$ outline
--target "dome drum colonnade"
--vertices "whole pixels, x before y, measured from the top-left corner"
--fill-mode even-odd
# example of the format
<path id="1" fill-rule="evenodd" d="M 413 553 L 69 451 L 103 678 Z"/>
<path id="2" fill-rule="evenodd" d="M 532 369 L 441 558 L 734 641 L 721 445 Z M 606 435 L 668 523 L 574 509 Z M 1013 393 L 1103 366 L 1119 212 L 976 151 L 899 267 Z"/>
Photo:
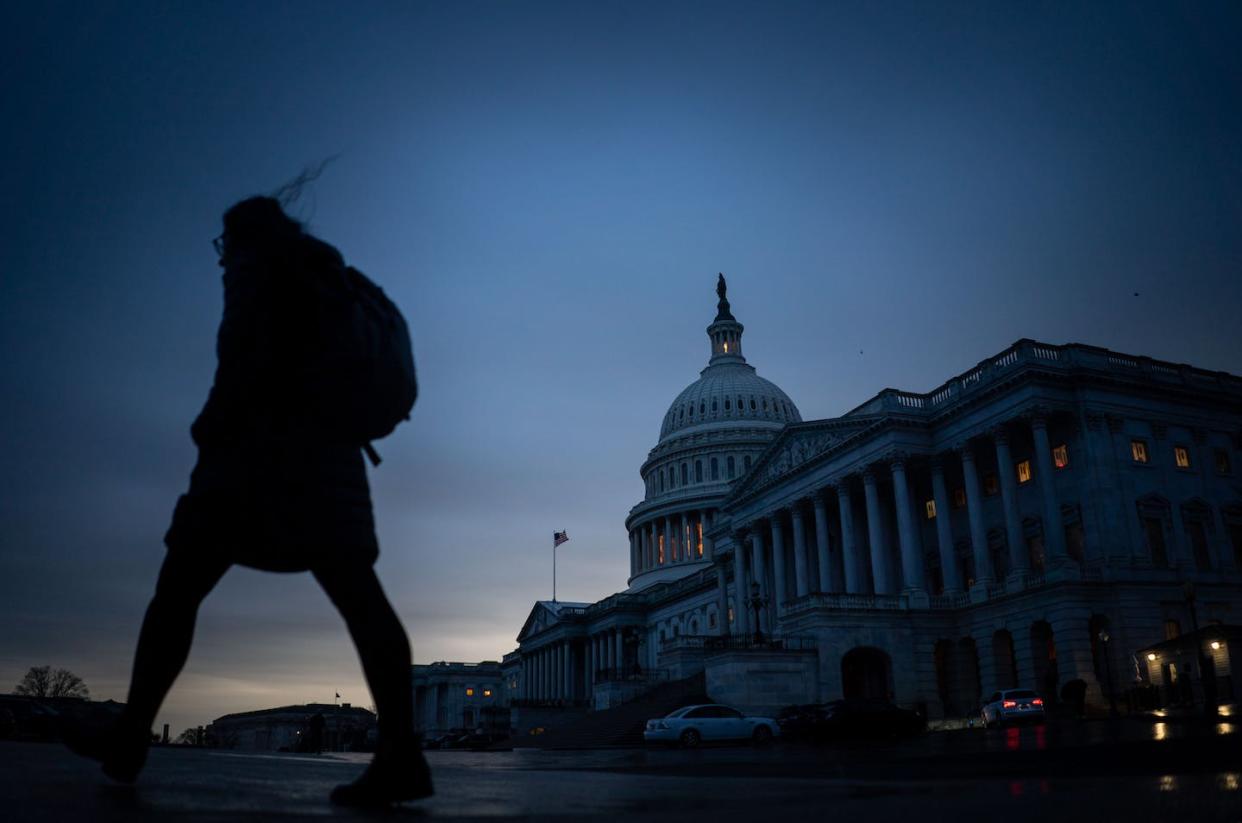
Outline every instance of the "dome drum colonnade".
<path id="1" fill-rule="evenodd" d="M 1046 567 L 1061 570 L 1075 566 L 1067 551 L 1061 505 L 1054 481 L 1055 462 L 1043 412 L 1018 417 L 950 451 L 921 454 L 897 452 L 860 470 L 841 473 L 804 498 L 754 517 L 733 532 L 734 610 L 739 617 L 734 632 L 749 632 L 749 584 L 756 583 L 769 608 L 760 615 L 761 630 L 769 632 L 772 615 L 779 615 L 792 600 L 814 594 L 875 595 L 865 605 L 881 608 L 886 601 L 879 596 L 906 595 L 925 600 L 929 593 L 925 553 L 917 518 L 921 508 L 913 491 L 913 467 L 930 480 L 943 597 L 953 601 L 969 591 L 971 601 L 985 600 L 998 583 L 984 516 L 984 495 L 977 466 L 977 449 L 988 448 L 987 439 L 995 451 L 1010 580 L 1020 584 L 1032 574 L 1033 563 L 1018 510 L 1018 476 L 1009 449 L 1011 425 L 1029 425 L 1037 464 L 1033 471 L 1040 497 Z M 946 471 L 955 460 L 962 476 L 974 581 L 964 581 L 956 552 Z M 884 474 L 892 480 L 891 511 L 878 490 Z M 896 524 L 896 559 L 890 533 L 883 521 L 888 514 Z M 791 553 L 786 551 L 786 532 L 792 537 Z M 894 596 L 890 606 L 899 607 L 902 601 Z"/>

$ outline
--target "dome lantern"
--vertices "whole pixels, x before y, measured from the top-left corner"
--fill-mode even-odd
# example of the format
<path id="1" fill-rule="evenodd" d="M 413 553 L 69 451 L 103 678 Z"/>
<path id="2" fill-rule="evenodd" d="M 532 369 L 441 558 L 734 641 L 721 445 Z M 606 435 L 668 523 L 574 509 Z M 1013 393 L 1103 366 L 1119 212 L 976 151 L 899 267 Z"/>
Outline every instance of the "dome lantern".
<path id="1" fill-rule="evenodd" d="M 711 357 L 708 365 L 715 365 L 721 363 L 746 363 L 742 353 L 741 342 L 744 326 L 733 317 L 726 295 L 727 285 L 723 274 L 719 272 L 716 290 L 719 298 L 717 315 L 713 322 L 706 330 L 711 342 Z"/>

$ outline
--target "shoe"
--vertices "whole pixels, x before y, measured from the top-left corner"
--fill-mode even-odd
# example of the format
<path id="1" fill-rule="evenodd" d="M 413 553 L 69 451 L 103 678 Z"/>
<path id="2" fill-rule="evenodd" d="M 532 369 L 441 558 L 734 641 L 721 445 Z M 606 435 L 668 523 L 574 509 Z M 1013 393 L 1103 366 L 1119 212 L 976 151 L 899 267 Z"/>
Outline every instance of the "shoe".
<path id="1" fill-rule="evenodd" d="M 146 735 L 127 733 L 117 724 L 109 728 L 102 728 L 77 721 L 66 721 L 62 728 L 62 737 L 65 744 L 74 753 L 100 762 L 105 775 L 119 783 L 130 784 L 135 782 L 145 763 L 150 742 Z"/>
<path id="2" fill-rule="evenodd" d="M 330 796 L 330 801 L 336 805 L 360 808 L 383 808 L 395 803 L 423 799 L 431 796 L 434 792 L 429 768 L 421 752 L 415 751 L 410 755 L 386 757 L 377 755 L 365 772 L 354 782 L 335 787 Z"/>

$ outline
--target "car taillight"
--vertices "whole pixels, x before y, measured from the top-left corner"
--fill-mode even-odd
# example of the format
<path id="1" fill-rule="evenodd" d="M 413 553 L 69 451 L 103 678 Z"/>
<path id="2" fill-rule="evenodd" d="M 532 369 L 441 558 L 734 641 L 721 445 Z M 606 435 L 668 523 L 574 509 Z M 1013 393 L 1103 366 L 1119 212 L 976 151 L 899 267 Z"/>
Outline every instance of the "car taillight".
<path id="1" fill-rule="evenodd" d="M 1006 700 L 1002 702 L 1002 708 L 1015 708 L 1017 705 L 1016 701 L 1010 700 Z"/>
<path id="2" fill-rule="evenodd" d="M 1037 697 L 1031 701 L 1033 705 L 1042 706 L 1043 702 L 1042 698 Z"/>

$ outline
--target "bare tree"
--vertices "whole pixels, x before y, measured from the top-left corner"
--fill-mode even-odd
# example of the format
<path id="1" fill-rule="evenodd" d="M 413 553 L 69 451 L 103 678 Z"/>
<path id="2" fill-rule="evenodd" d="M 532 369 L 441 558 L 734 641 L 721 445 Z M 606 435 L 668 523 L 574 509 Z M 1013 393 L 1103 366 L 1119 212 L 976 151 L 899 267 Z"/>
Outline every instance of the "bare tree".
<path id="1" fill-rule="evenodd" d="M 31 667 L 18 685 L 14 689 L 15 694 L 35 697 L 54 698 L 64 697 L 85 699 L 89 697 L 89 690 L 81 678 L 67 669 L 59 668 L 53 669 L 49 666 Z"/>

